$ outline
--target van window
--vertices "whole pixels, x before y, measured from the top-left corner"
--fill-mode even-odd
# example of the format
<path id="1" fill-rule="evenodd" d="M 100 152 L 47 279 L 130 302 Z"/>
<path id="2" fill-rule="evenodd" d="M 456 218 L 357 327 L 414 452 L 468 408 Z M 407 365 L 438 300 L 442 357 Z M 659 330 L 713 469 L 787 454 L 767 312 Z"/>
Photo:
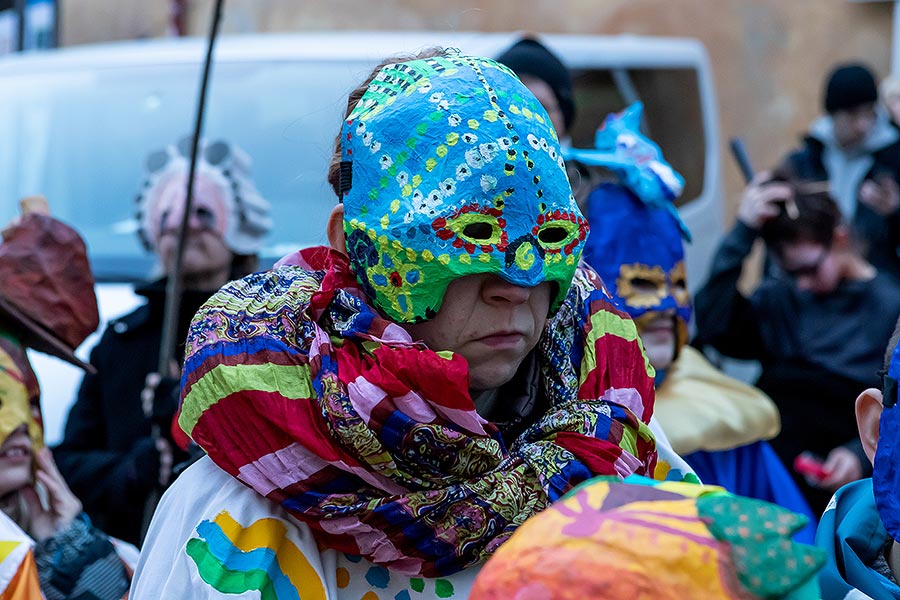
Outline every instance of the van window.
<path id="1" fill-rule="evenodd" d="M 617 72 L 607 69 L 574 71 L 573 76 L 577 114 L 571 134 L 574 147 L 593 148 L 595 131 L 607 114 L 619 111 L 638 99 L 645 104 L 643 131 L 660 146 L 667 160 L 685 179 L 685 190 L 676 205 L 681 206 L 698 198 L 703 191 L 705 174 L 705 134 L 697 71 L 692 68 L 675 68 L 669 69 L 648 68 L 644 69 L 622 69 Z"/>
<path id="2" fill-rule="evenodd" d="M 150 275 L 153 259 L 138 242 L 135 199 L 143 176 L 143 163 L 147 154 L 192 132 L 200 68 L 195 64 L 156 64 L 123 68 L 89 68 L 5 77 L 2 86 L 17 93 L 0 95 L 0 197 L 11 201 L 0 204 L 0 222 L 7 222 L 16 210 L 12 199 L 36 193 L 46 195 L 55 214 L 76 227 L 85 236 L 97 280 L 140 280 Z M 262 254 L 265 265 L 298 248 L 325 243 L 324 224 L 336 200 L 326 182 L 325 173 L 350 88 L 368 72 L 367 64 L 274 62 L 217 63 L 213 70 L 204 129 L 205 138 L 234 141 L 253 158 L 253 178 L 262 195 L 272 202 L 275 227 Z"/>

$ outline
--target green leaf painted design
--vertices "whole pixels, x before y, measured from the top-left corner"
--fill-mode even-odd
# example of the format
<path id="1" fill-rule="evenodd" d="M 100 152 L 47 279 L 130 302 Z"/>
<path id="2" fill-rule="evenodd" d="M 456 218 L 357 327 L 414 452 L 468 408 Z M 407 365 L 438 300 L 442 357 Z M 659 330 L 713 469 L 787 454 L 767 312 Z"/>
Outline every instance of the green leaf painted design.
<path id="1" fill-rule="evenodd" d="M 454 594 L 454 588 L 453 584 L 449 580 L 443 579 L 437 579 L 435 583 L 435 591 L 438 598 L 451 598 Z"/>

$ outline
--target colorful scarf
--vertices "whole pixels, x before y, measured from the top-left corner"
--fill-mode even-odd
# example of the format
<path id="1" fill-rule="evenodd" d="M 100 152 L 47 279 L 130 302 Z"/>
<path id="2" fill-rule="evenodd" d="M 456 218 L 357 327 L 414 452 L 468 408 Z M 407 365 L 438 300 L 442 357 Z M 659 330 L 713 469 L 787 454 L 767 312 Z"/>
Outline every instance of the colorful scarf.
<path id="1" fill-rule="evenodd" d="M 583 481 L 597 475 L 653 474 L 656 461 L 655 441 L 647 426 L 653 407 L 653 371 L 643 355 L 633 323 L 613 303 L 594 272 L 580 267 L 565 302 L 548 324 L 536 351 L 549 408 L 507 448 L 496 426 L 479 416 L 469 395 L 467 362 L 460 355 L 432 351 L 413 341 L 401 327 L 380 317 L 363 299 L 345 257 L 326 248 L 312 248 L 292 256 L 287 265 L 228 284 L 199 311 L 189 332 L 182 388 L 183 402 L 180 424 L 218 466 L 309 525 L 325 546 L 364 557 L 398 572 L 428 577 L 447 576 L 485 559 L 527 519 Z"/>

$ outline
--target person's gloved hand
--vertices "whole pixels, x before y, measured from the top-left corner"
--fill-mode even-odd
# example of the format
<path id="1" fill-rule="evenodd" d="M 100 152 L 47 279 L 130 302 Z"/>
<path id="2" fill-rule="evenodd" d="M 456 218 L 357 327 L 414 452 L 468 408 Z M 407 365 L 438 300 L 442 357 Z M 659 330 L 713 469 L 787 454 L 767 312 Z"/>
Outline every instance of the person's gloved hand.
<path id="1" fill-rule="evenodd" d="M 172 376 L 162 376 L 156 372 L 147 374 L 145 381 L 145 385 L 141 393 L 141 397 L 144 414 L 150 421 L 158 435 L 167 439 L 171 445 L 175 445 L 171 437 L 171 424 L 179 406 L 180 400 L 180 378 Z"/>
<path id="2" fill-rule="evenodd" d="M 155 372 L 148 374 L 145 379 L 145 385 L 141 397 L 144 413 L 149 419 L 153 428 L 154 445 L 158 453 L 159 461 L 157 484 L 164 489 L 173 479 L 173 466 L 184 459 L 176 441 L 172 438 L 172 423 L 180 403 L 180 379 L 173 374 L 178 370 L 173 366 L 171 376 L 163 376 Z"/>

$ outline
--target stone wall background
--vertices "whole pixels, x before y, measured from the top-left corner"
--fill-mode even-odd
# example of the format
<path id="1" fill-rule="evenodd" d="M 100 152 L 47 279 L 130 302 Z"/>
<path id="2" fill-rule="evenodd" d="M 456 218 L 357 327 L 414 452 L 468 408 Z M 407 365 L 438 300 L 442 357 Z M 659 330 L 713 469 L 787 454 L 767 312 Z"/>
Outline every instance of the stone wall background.
<path id="1" fill-rule="evenodd" d="M 733 216 L 742 182 L 725 146 L 728 136 L 742 134 L 757 168 L 769 167 L 793 146 L 810 121 L 820 113 L 822 80 L 834 62 L 857 59 L 867 62 L 883 77 L 890 70 L 892 2 L 851 2 L 847 0 L 612 0 L 519 0 L 318 0 L 227 0 L 222 32 L 333 30 L 525 30 L 537 32 L 596 34 L 626 33 L 696 37 L 706 45 L 712 62 L 719 102 L 727 213 Z M 172 3 L 167 0 L 60 0 L 60 38 L 63 45 L 167 35 Z M 188 33 L 204 35 L 211 15 L 211 0 L 185 0 Z"/>

